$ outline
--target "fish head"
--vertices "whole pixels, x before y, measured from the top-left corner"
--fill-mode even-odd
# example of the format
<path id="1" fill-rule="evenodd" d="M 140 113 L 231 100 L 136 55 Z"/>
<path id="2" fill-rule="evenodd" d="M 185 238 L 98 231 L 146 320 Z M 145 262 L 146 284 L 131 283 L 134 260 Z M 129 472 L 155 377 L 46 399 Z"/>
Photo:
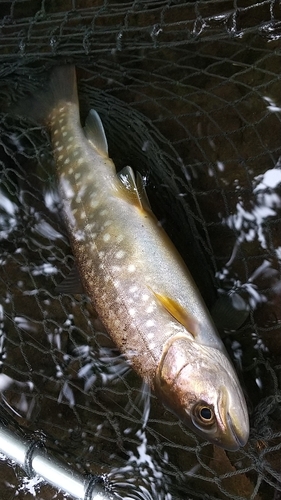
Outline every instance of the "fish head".
<path id="1" fill-rule="evenodd" d="M 225 352 L 213 347 L 201 345 L 187 337 L 175 337 L 164 348 L 162 358 L 158 368 L 155 380 L 155 391 L 161 398 L 164 404 L 184 422 L 190 429 L 203 438 L 225 449 L 234 451 L 245 445 L 249 435 L 249 424 L 247 408 L 243 393 L 235 371 Z"/>

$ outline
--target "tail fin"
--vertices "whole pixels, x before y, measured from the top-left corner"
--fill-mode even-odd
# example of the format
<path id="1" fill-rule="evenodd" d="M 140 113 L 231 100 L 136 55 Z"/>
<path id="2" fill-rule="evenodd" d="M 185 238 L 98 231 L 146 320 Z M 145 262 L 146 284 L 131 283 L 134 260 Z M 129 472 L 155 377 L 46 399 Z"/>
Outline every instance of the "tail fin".
<path id="1" fill-rule="evenodd" d="M 48 121 L 48 117 L 52 110 L 60 103 L 70 102 L 78 105 L 78 96 L 77 91 L 75 66 L 61 66 L 53 69 L 46 87 L 33 96 L 19 103 L 11 113 L 17 115 L 24 117 L 29 117 L 33 120 L 40 123 L 45 123 Z"/>

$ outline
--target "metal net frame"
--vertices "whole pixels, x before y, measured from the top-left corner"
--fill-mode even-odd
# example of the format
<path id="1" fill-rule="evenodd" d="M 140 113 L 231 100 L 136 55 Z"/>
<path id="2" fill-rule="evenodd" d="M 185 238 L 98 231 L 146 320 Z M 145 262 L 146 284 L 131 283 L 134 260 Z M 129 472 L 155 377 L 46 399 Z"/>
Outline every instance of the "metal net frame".
<path id="1" fill-rule="evenodd" d="M 0 3 L 0 107 L 0 235 L 1 263 L 0 276 L 1 418 L 7 429 L 23 437 L 41 442 L 58 460 L 63 460 L 75 473 L 100 475 L 110 483 L 112 494 L 124 498 L 147 499 L 210 499 L 263 500 L 280 498 L 280 367 L 280 293 L 281 230 L 280 223 L 281 148 L 280 81 L 280 4 L 276 1 L 133 1 L 123 2 L 76 0 L 65 2 L 14 0 Z M 249 307 L 249 316 L 237 330 L 220 326 L 220 332 L 241 379 L 247 398 L 251 424 L 250 441 L 244 449 L 234 453 L 226 452 L 200 440 L 177 421 L 143 385 L 117 350 L 100 323 L 86 297 L 57 294 L 56 287 L 73 267 L 73 258 L 62 219 L 48 132 L 28 119 L 15 119 L 9 112 L 9 106 L 40 89 L 53 65 L 76 64 L 82 122 L 91 106 L 98 111 L 105 126 L 111 156 L 118 168 L 130 165 L 142 174 L 153 210 L 185 259 L 210 309 L 220 295 L 238 293 Z M 36 477 L 29 477 L 3 455 L 1 459 L 0 481 L 2 498 L 64 498 L 63 494 Z M 222 310 L 219 314 L 231 316 L 232 312 Z"/>

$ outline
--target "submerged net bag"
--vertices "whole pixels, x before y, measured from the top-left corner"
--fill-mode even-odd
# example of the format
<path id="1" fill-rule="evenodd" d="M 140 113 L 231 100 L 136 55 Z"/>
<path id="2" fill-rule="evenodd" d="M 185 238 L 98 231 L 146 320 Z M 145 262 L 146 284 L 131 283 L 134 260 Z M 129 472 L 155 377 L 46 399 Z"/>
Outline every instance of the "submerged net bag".
<path id="1" fill-rule="evenodd" d="M 281 308 L 280 263 L 281 259 L 280 194 L 281 177 L 280 4 L 273 0 L 256 2 L 232 0 L 182 2 L 172 0 L 115 2 L 79 0 L 56 2 L 14 0 L 1 3 L 0 66 L 1 133 L 0 140 L 0 223 L 1 253 L 0 286 L 1 419 L 10 430 L 31 440 L 37 439 L 51 452 L 75 471 L 97 474 L 107 478 L 113 493 L 121 498 L 148 499 L 279 499 L 281 494 L 280 467 L 281 427 L 280 397 Z M 241 379 L 247 398 L 251 424 L 249 444 L 238 452 L 227 452 L 202 441 L 190 432 L 147 391 L 108 337 L 86 297 L 57 294 L 56 287 L 73 267 L 73 258 L 60 212 L 55 173 L 48 132 L 27 118 L 16 119 L 7 111 L 9 106 L 40 89 L 52 67 L 64 63 L 76 64 L 82 120 L 92 106 L 99 112 L 105 127 L 111 156 L 118 169 L 130 165 L 142 174 L 153 210 L 185 259 L 208 306 L 212 309 L 217 297 L 236 292 L 250 310 L 237 330 L 230 327 L 235 322 L 232 310 L 219 309 L 220 332 Z M 0 481 L 2 498 L 63 498 L 63 494 L 37 478 L 30 478 L 15 465 L 11 466 L 2 455 Z M 223 316 L 229 317 L 230 325 L 225 329 Z"/>

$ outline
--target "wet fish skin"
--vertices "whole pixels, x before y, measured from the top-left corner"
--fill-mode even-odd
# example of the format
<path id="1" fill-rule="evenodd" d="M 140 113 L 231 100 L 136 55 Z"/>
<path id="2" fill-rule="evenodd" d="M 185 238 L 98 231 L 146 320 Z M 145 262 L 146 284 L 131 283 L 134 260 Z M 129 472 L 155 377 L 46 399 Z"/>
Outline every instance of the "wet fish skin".
<path id="1" fill-rule="evenodd" d="M 202 437 L 217 445 L 229 450 L 236 450 L 240 447 L 245 445 L 248 438 L 248 416 L 242 391 L 237 389 L 238 380 L 233 368 L 224 352 L 215 348 L 199 345 L 195 342 L 189 343 L 186 338 L 179 336 L 166 345 L 161 362 L 158 367 L 156 376 L 158 380 L 156 393 L 160 393 L 163 401 L 184 423 Z M 203 418 L 207 409 L 211 409 L 211 418 Z"/>
<path id="2" fill-rule="evenodd" d="M 197 289 L 182 259 L 152 213 L 143 190 L 130 169 L 126 169 L 122 180 L 116 173 L 115 167 L 108 155 L 107 144 L 102 125 L 98 116 L 94 111 L 90 113 L 83 131 L 80 123 L 75 71 L 74 67 L 62 67 L 55 70 L 50 81 L 49 91 L 37 98 L 38 116 L 45 119 L 50 130 L 57 168 L 61 198 L 72 247 L 84 287 L 101 319 L 118 347 L 126 356 L 135 371 L 149 383 L 166 405 L 200 436 L 226 449 L 235 450 L 247 442 L 249 431 L 247 407 L 238 379 Z"/>

